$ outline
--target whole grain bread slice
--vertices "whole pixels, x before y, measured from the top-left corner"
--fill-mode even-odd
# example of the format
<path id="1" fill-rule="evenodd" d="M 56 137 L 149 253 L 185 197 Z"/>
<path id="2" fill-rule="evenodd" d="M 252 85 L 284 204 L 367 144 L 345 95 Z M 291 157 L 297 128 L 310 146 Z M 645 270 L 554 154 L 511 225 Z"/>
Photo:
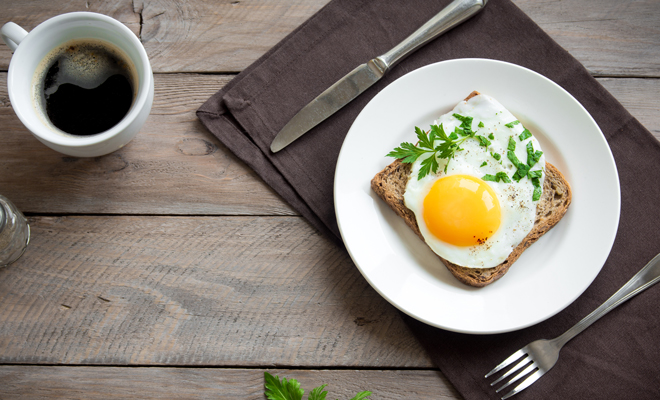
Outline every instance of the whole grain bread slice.
<path id="1" fill-rule="evenodd" d="M 571 202 L 572 196 L 570 185 L 558 169 L 546 161 L 545 168 L 546 175 L 543 186 L 543 194 L 537 205 L 535 222 L 532 229 L 519 245 L 515 248 L 504 262 L 493 268 L 470 268 L 457 265 L 439 257 L 452 274 L 464 284 L 476 287 L 483 287 L 492 283 L 504 275 L 525 250 L 547 232 L 560 221 L 566 212 Z M 421 240 L 425 241 L 419 229 L 414 213 L 404 205 L 404 197 L 405 189 L 411 174 L 412 164 L 404 164 L 399 160 L 395 160 L 376 175 L 371 182 L 371 188 L 397 215 L 404 219 L 407 225 L 419 236 Z M 472 97 L 477 92 L 473 92 L 468 98 Z"/>

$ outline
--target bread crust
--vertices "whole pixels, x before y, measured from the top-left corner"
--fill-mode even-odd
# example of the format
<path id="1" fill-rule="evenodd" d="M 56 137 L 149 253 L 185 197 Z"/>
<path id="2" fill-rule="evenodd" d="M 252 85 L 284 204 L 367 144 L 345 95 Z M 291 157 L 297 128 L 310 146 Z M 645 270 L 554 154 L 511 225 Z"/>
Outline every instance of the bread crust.
<path id="1" fill-rule="evenodd" d="M 477 287 L 484 287 L 494 282 L 503 276 L 526 249 L 558 223 L 566 213 L 572 200 L 572 193 L 569 183 L 558 169 L 553 165 L 546 162 L 545 167 L 546 174 L 543 186 L 543 194 L 537 205 L 535 222 L 532 229 L 519 245 L 512 251 L 507 259 L 497 266 L 490 268 L 472 268 L 459 266 L 439 257 L 448 269 L 458 280 L 467 285 Z M 411 174 L 412 164 L 404 164 L 399 160 L 395 160 L 376 175 L 371 182 L 371 188 L 398 216 L 402 218 L 421 240 L 425 242 L 416 220 L 415 214 L 405 206 L 404 197 L 405 189 Z M 466 100 L 479 93 L 473 92 Z"/>

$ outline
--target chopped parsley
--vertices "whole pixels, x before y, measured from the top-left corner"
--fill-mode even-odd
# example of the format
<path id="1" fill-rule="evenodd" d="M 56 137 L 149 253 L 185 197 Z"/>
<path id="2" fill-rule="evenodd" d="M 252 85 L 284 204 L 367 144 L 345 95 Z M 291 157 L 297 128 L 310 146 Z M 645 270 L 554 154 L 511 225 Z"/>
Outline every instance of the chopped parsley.
<path id="1" fill-rule="evenodd" d="M 512 178 L 514 180 L 518 182 L 522 179 L 527 176 L 531 169 L 538 161 L 543 153 L 542 151 L 534 150 L 532 142 L 528 142 L 526 146 L 527 154 L 527 163 L 522 163 L 517 157 L 515 153 L 515 142 L 512 136 L 509 141 L 507 157 L 517 169 Z M 530 181 L 534 178 L 530 177 Z M 536 179 L 540 178 L 541 174 Z"/>
<path id="2" fill-rule="evenodd" d="M 529 171 L 528 173 L 528 177 L 529 179 L 540 178 L 542 177 L 542 170 L 536 170 L 532 171 Z"/>
<path id="3" fill-rule="evenodd" d="M 542 194 L 542 188 L 540 184 L 540 179 L 542 176 L 542 170 L 536 170 L 532 171 L 528 171 L 528 177 L 531 181 L 534 188 L 533 195 L 533 201 L 538 201 L 540 198 Z"/>
<path id="4" fill-rule="evenodd" d="M 487 147 L 492 144 L 490 140 L 494 140 L 494 134 L 490 133 L 488 137 L 476 134 L 472 128 L 473 118 L 455 113 L 451 115 L 462 123 L 448 135 L 445 131 L 443 125 L 431 125 L 431 129 L 425 132 L 418 127 L 414 127 L 418 141 L 416 145 L 406 141 L 386 155 L 401 160 L 402 163 L 413 163 L 423 155 L 429 155 L 421 163 L 417 178 L 420 180 L 430 173 L 437 174 L 439 166 L 438 158 L 447 160 L 444 169 L 446 174 L 449 163 L 458 151 L 462 151 L 461 144 L 469 139 L 477 140 L 480 146 Z M 534 188 L 533 195 L 533 201 L 538 201 L 542 194 L 542 187 L 540 181 L 543 175 L 542 169 L 531 171 L 532 167 L 537 164 L 543 154 L 541 150 L 535 150 L 531 140 L 526 144 L 527 160 L 523 162 L 519 160 L 515 152 L 516 148 L 516 142 L 514 136 L 510 136 L 507 145 L 507 158 L 514 166 L 516 170 L 510 178 L 507 173 L 502 171 L 495 174 L 485 174 L 481 179 L 486 181 L 510 183 L 513 181 L 517 182 L 526 177 L 531 181 Z M 519 141 L 523 141 L 532 136 L 531 132 L 523 127 L 523 131 L 518 137 Z M 491 151 L 490 155 L 501 164 L 501 154 Z M 516 120 L 504 125 L 510 128 L 521 123 Z M 480 167 L 488 166 L 487 161 L 483 161 Z M 479 129 L 484 127 L 483 122 L 478 122 Z"/>
<path id="5" fill-rule="evenodd" d="M 517 182 L 519 182 L 522 178 L 526 177 L 528 172 L 529 172 L 530 168 L 527 164 L 521 163 L 517 166 L 517 170 L 511 178 Z"/>
<path id="6" fill-rule="evenodd" d="M 532 136 L 531 132 L 525 128 L 521 134 L 519 136 L 519 140 L 522 141 L 526 140 L 527 139 Z"/>
<path id="7" fill-rule="evenodd" d="M 535 151 L 533 145 L 532 141 L 529 141 L 526 146 L 527 154 L 527 164 L 528 164 L 530 168 L 536 164 L 539 160 L 543 153 L 542 151 L 538 150 Z"/>
<path id="8" fill-rule="evenodd" d="M 461 121 L 460 130 L 461 128 L 464 132 L 464 136 L 473 136 L 474 134 L 472 127 L 473 117 L 465 116 L 460 115 L 460 114 L 455 113 L 451 115 Z"/>
<path id="9" fill-rule="evenodd" d="M 513 164 L 517 168 L 519 164 L 523 164 L 517 157 L 514 150 L 508 150 L 507 153 L 507 157 Z"/>
<path id="10" fill-rule="evenodd" d="M 496 175 L 488 174 L 484 175 L 481 179 L 485 181 L 499 182 L 501 181 L 505 183 L 511 183 L 511 180 L 505 172 L 502 171 L 495 174 Z"/>
<path id="11" fill-rule="evenodd" d="M 515 151 L 516 145 L 515 141 L 514 141 L 513 137 L 510 137 L 509 140 L 507 150 L 510 151 Z"/>
<path id="12" fill-rule="evenodd" d="M 474 137 L 477 138 L 479 141 L 481 146 L 486 147 L 488 147 L 491 143 L 485 136 L 477 135 Z"/>

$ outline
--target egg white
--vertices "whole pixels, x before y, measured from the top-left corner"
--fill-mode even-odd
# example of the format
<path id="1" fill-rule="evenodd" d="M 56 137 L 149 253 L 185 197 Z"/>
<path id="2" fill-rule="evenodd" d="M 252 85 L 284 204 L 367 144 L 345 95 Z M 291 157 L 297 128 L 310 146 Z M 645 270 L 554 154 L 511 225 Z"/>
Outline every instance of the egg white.
<path id="1" fill-rule="evenodd" d="M 424 156 L 413 163 L 411 176 L 406 187 L 404 198 L 405 205 L 414 212 L 421 232 L 430 248 L 438 255 L 457 265 L 474 268 L 492 268 L 502 263 L 531 230 L 535 222 L 537 201 L 533 201 L 534 186 L 528 177 L 509 183 L 486 181 L 496 193 L 501 209 L 501 223 L 497 231 L 482 244 L 464 247 L 452 245 L 439 239 L 430 232 L 424 221 L 423 214 L 423 202 L 435 181 L 445 176 L 459 174 L 470 175 L 481 179 L 486 174 L 495 175 L 502 170 L 511 178 L 516 171 L 516 166 L 506 157 L 509 138 L 513 135 L 516 145 L 515 153 L 520 161 L 526 162 L 527 158 L 526 142 L 532 141 L 535 150 L 542 150 L 539 143 L 533 136 L 523 141 L 518 140 L 524 129 L 522 122 L 509 128 L 504 125 L 518 119 L 492 97 L 481 94 L 459 104 L 450 112 L 441 116 L 435 121 L 435 125 L 442 125 L 448 135 L 461 125 L 461 121 L 454 117 L 453 113 L 473 117 L 472 128 L 477 134 L 488 137 L 492 132 L 494 137 L 488 147 L 481 146 L 477 139 L 468 139 L 461 145 L 462 151 L 457 151 L 451 160 L 438 159 L 439 166 L 437 174 L 432 173 L 419 180 L 417 178 Z M 544 170 L 540 181 L 542 187 L 545 176 L 545 156 L 543 155 L 531 170 Z M 499 162 L 490 153 L 497 153 L 501 156 Z M 447 172 L 443 171 L 448 161 Z M 483 127 L 478 126 L 481 121 Z"/>

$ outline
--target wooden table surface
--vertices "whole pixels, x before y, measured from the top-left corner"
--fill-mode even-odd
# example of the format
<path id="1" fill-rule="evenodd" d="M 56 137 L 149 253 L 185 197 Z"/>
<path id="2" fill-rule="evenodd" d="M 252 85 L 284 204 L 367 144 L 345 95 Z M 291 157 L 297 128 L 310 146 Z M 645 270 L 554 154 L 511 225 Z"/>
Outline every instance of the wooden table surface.
<path id="1" fill-rule="evenodd" d="M 176 398 L 263 399 L 264 371 L 298 379 L 307 390 L 325 382 L 332 398 L 348 399 L 361 389 L 374 391 L 373 399 L 454 399 L 460 397 L 401 321 L 397 311 L 368 285 L 346 253 L 316 231 L 201 125 L 194 112 L 205 100 L 325 4 L 329 0 L 108 0 L 0 0 L 0 25 L 12 20 L 28 30 L 61 12 L 97 11 L 122 21 L 139 36 L 150 57 L 155 75 L 155 103 L 144 128 L 128 146 L 107 156 L 85 159 L 63 156 L 41 145 L 22 125 L 12 110 L 5 85 L 11 53 L 4 44 L 0 45 L 0 191 L 28 215 L 33 237 L 25 256 L 12 266 L 0 270 L 0 399 L 57 397 L 70 398 Z M 660 138 L 660 1 L 578 0 L 513 0 L 528 15 L 584 65 L 655 136 Z"/>

